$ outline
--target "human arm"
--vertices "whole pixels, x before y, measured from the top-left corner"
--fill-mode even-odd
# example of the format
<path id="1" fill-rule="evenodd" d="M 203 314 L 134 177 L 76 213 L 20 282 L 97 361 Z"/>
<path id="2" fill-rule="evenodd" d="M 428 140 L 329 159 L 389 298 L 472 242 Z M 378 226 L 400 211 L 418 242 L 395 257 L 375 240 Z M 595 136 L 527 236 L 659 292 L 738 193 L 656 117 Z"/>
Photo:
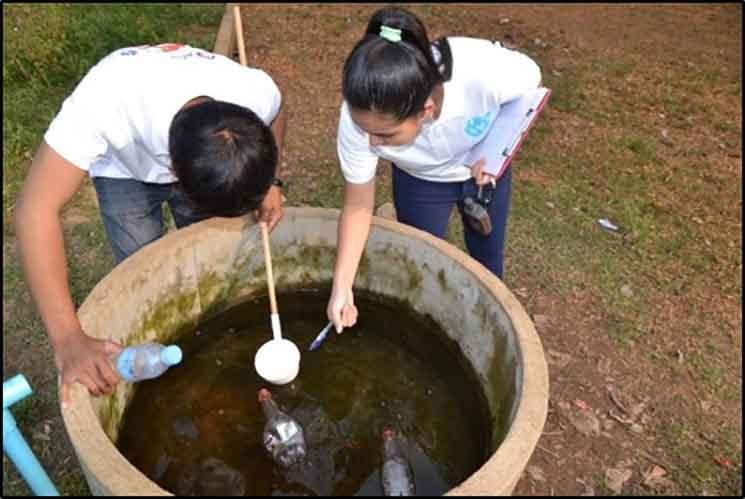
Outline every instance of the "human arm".
<path id="1" fill-rule="evenodd" d="M 257 211 L 256 216 L 258 220 L 267 222 L 269 231 L 271 231 L 281 219 L 283 215 L 281 190 L 277 185 L 272 185 Z M 277 170 L 281 164 L 283 154 L 283 148 L 287 122 L 287 116 L 284 102 L 282 102 L 278 112 L 270 127 L 277 146 Z"/>
<path id="2" fill-rule="evenodd" d="M 56 364 L 61 377 L 61 397 L 63 406 L 67 404 L 69 385 L 77 381 L 86 386 L 92 394 L 111 393 L 119 379 L 109 361 L 109 356 L 122 348 L 112 341 L 93 339 L 85 334 L 78 319 L 69 289 L 67 265 L 60 214 L 63 207 L 78 190 L 87 173 L 66 160 L 43 141 L 34 158 L 15 207 L 14 222 L 20 259 L 28 285 L 54 351 Z"/>
<path id="3" fill-rule="evenodd" d="M 345 179 L 344 201 L 337 231 L 338 235 L 337 252 L 331 296 L 327 308 L 327 316 L 334 324 L 338 334 L 345 327 L 352 327 L 357 321 L 357 310 L 354 304 L 352 288 L 361 256 L 365 246 L 373 214 L 375 195 L 375 176 L 379 157 L 369 149 L 369 137 L 353 124 L 345 101 L 341 109 L 337 137 L 337 151 L 340 162 L 341 171 Z"/>
<path id="4" fill-rule="evenodd" d="M 367 182 L 360 184 L 346 182 L 344 202 L 338 228 L 338 235 L 337 251 L 331 295 L 327 308 L 327 317 L 334 323 L 337 333 L 341 332 L 344 327 L 351 327 L 356 323 L 358 312 L 354 304 L 352 288 L 359 264 L 368 236 L 373 214 L 375 195 L 375 177 Z"/>

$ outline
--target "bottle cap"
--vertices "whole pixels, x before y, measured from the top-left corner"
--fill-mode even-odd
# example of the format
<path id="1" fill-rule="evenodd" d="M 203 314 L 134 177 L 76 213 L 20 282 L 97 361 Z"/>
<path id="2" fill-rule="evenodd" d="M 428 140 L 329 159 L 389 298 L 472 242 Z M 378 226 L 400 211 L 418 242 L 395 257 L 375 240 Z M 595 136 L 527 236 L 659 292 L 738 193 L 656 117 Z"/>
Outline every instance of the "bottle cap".
<path id="1" fill-rule="evenodd" d="M 182 358 L 182 352 L 180 348 L 176 345 L 170 345 L 162 350 L 161 354 L 161 358 L 162 362 L 170 366 L 175 365 L 181 362 Z"/>
<path id="2" fill-rule="evenodd" d="M 263 402 L 272 398 L 272 394 L 271 393 L 268 389 L 264 388 L 263 388 L 259 390 L 258 395 L 258 400 L 259 402 Z"/>
<path id="3" fill-rule="evenodd" d="M 394 438 L 395 436 L 395 432 L 392 427 L 386 426 L 383 430 L 382 434 L 383 440 L 390 440 Z"/>

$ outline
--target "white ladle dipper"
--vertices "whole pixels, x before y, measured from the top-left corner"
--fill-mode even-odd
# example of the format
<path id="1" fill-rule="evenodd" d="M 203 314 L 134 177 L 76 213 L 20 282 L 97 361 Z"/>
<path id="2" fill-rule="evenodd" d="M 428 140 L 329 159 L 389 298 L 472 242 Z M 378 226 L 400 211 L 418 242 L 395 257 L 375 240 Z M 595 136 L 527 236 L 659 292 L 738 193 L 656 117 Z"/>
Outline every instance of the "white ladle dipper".
<path id="1" fill-rule="evenodd" d="M 299 371 L 300 351 L 291 341 L 282 338 L 279 318 L 276 301 L 269 243 L 268 229 L 265 222 L 260 222 L 267 273 L 271 312 L 271 323 L 273 335 L 273 339 L 261 346 L 255 356 L 254 362 L 257 373 L 268 382 L 278 385 L 286 384 L 294 380 Z M 243 28 L 241 18 L 240 7 L 235 5 L 233 10 L 239 53 L 239 58 L 241 65 L 246 66 L 247 62 L 243 37 Z"/>
<path id="2" fill-rule="evenodd" d="M 265 222 L 260 222 L 264 252 L 269 293 L 273 339 L 262 345 L 256 353 L 254 361 L 257 373 L 268 382 L 277 385 L 284 385 L 294 380 L 299 372 L 300 352 L 296 345 L 291 341 L 282 338 L 280 322 L 276 301 L 272 268 L 268 229 Z"/>

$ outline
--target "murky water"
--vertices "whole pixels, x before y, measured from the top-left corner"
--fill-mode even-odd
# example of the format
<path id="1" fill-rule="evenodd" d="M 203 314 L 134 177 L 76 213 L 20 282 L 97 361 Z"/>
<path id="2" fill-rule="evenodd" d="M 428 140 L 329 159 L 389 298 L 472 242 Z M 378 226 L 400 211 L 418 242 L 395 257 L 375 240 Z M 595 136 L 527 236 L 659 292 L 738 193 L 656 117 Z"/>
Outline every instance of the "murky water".
<path id="1" fill-rule="evenodd" d="M 299 377 L 291 384 L 279 387 L 265 384 L 253 368 L 255 350 L 272 338 L 267 297 L 243 303 L 201 325 L 178 342 L 184 352 L 184 361 L 157 380 L 140 382 L 124 415 L 118 448 L 129 461 L 165 489 L 181 495 L 380 495 L 381 435 L 383 427 L 390 424 L 406 435 L 418 495 L 440 495 L 461 482 L 486 461 L 491 430 L 485 403 L 468 367 L 435 323 L 390 300 L 360 292 L 354 295 L 361 316 L 357 325 L 340 335 L 332 333 L 318 350 L 309 353 L 308 346 L 327 321 L 324 317 L 328 290 L 316 288 L 277 295 L 283 335 L 298 345 L 302 355 Z M 276 466 L 260 443 L 264 421 L 257 399 L 257 391 L 266 385 L 281 408 L 302 423 L 310 451 L 307 465 L 289 472 Z"/>

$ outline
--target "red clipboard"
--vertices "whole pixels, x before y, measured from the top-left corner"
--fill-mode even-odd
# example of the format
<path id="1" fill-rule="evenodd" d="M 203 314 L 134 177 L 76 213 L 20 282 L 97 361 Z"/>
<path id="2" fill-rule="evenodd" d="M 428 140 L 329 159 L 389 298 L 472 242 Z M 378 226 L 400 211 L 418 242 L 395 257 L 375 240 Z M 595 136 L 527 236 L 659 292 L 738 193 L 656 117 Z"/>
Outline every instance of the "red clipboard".
<path id="1" fill-rule="evenodd" d="M 509 155 L 504 161 L 498 173 L 497 178 L 505 171 L 518 151 L 536 120 L 536 119 L 545 106 L 552 92 L 551 89 L 546 89 L 547 91 L 545 95 L 541 100 L 537 107 L 533 111 L 532 116 L 526 128 L 521 133 L 519 139 L 512 149 L 511 153 Z"/>

